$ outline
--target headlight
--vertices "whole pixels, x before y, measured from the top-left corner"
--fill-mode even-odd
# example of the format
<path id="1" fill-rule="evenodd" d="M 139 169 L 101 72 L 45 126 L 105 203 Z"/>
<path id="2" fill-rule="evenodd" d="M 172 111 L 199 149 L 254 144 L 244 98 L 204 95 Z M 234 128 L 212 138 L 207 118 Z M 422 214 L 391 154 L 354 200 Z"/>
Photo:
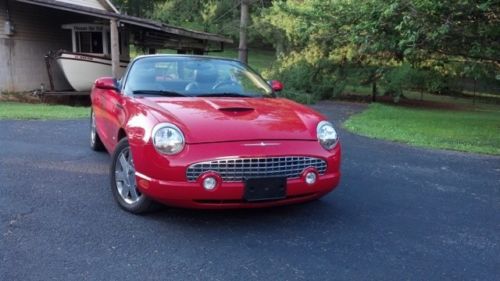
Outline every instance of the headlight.
<path id="1" fill-rule="evenodd" d="M 317 126 L 317 136 L 318 140 L 323 147 L 328 150 L 330 150 L 337 144 L 338 140 L 338 136 L 336 131 L 331 123 L 326 121 L 321 121 Z"/>
<path id="2" fill-rule="evenodd" d="M 180 129 L 176 126 L 172 124 L 168 123 L 160 123 L 153 128 L 152 136 L 153 144 L 157 151 L 163 154 L 172 155 L 181 152 L 184 147 L 185 143 L 184 137 Z"/>

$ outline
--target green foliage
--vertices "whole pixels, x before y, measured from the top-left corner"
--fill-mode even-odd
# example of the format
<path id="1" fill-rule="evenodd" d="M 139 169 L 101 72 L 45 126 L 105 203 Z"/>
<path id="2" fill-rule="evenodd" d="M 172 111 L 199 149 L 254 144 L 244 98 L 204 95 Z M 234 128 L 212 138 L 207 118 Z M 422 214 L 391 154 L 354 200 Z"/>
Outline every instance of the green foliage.
<path id="1" fill-rule="evenodd" d="M 237 41 L 239 33 L 239 26 L 240 12 L 239 8 L 240 0 L 156 0 L 150 1 L 128 0 L 113 0 L 128 10 L 134 15 L 140 15 L 172 25 L 221 34 L 231 38 Z M 265 43 L 273 42 L 272 38 L 265 39 L 258 29 L 262 26 L 256 26 L 252 23 L 259 17 L 261 12 L 265 7 L 270 5 L 270 0 L 256 2 L 250 1 L 251 14 L 250 25 L 248 29 L 249 42 L 261 46 Z M 134 5 L 138 2 L 147 4 L 139 9 Z"/>
<path id="2" fill-rule="evenodd" d="M 302 52 L 291 52 L 289 55 L 281 57 L 272 69 L 264 73 L 267 77 L 273 77 L 282 80 L 288 88 L 297 91 L 315 95 L 322 99 L 332 98 L 341 94 L 346 84 L 346 73 L 343 65 L 337 64 L 326 54 L 322 53 L 318 47 L 312 46 Z"/>
<path id="3" fill-rule="evenodd" d="M 307 57 L 311 47 L 332 65 L 327 67 L 332 80 L 337 80 L 339 76 L 331 69 L 338 69 L 338 65 L 351 69 L 355 66 L 368 71 L 356 71 L 362 75 L 357 83 L 368 83 L 380 81 L 385 84 L 396 97 L 400 97 L 404 89 L 419 88 L 442 92 L 448 79 L 456 77 L 493 77 L 500 73 L 500 40 L 499 18 L 500 8 L 497 1 L 481 1 L 477 2 L 450 0 L 441 1 L 423 0 L 408 1 L 396 0 L 353 0 L 349 1 L 331 0 L 289 0 L 287 1 L 274 1 L 272 6 L 263 12 L 261 22 L 281 32 L 285 35 L 288 52 L 282 58 L 280 64 L 284 66 L 289 57 L 295 57 L 299 54 Z M 325 72 L 325 64 L 309 64 L 311 73 Z M 332 87 L 327 84 L 320 84 L 326 86 L 317 88 L 319 94 L 324 95 L 324 90 Z M 282 68 L 279 72 L 295 71 Z M 424 80 L 433 77 L 431 83 Z M 421 81 L 416 86 L 415 79 Z"/>
<path id="4" fill-rule="evenodd" d="M 436 72 L 435 71 L 419 69 L 414 68 L 407 63 L 404 63 L 400 66 L 391 68 L 386 71 L 382 77 L 380 85 L 384 87 L 386 95 L 391 95 L 395 103 L 398 103 L 401 97 L 405 97 L 404 92 L 406 90 L 410 90 L 440 94 L 447 89 L 446 79 Z"/>
<path id="5" fill-rule="evenodd" d="M 449 149 L 453 150 L 500 155 L 500 137 L 498 124 L 500 124 L 500 115 L 498 111 L 484 111 L 480 112 L 464 111 L 459 114 L 455 111 L 447 110 L 434 110 L 412 109 L 396 106 L 390 106 L 378 104 L 372 104 L 369 109 L 357 115 L 351 117 L 344 125 L 348 130 L 365 136 L 402 142 L 417 146 Z"/>
<path id="6" fill-rule="evenodd" d="M 268 69 L 272 68 L 275 61 L 274 52 L 270 51 L 249 49 L 249 58 L 248 64 L 255 70 L 260 73 L 261 73 Z M 209 56 L 223 57 L 235 59 L 238 59 L 238 52 L 233 49 L 228 49 L 221 52 L 212 52 L 207 55 L 211 55 Z M 272 76 L 264 76 L 270 79 L 277 79 L 276 77 Z M 267 75 L 269 72 L 266 72 Z"/>
<path id="7" fill-rule="evenodd" d="M 204 30 L 204 26 L 203 19 L 200 15 L 204 5 L 198 1 L 192 1 L 188 0 L 184 1 L 178 0 L 170 0 L 168 1 L 161 1 L 155 5 L 154 9 L 149 12 L 149 17 L 162 22 L 173 25 L 186 27 L 187 28 L 199 29 Z"/>
<path id="8" fill-rule="evenodd" d="M 200 11 L 200 15 L 202 20 L 202 23 L 206 26 L 210 25 L 213 21 L 215 18 L 218 7 L 217 2 L 214 0 L 210 0 L 210 1 L 203 3 L 202 7 Z"/>
<path id="9" fill-rule="evenodd" d="M 412 72 L 411 68 L 408 64 L 404 64 L 400 67 L 394 68 L 386 72 L 384 76 L 383 83 L 386 89 L 386 94 L 389 94 L 393 96 L 395 102 L 397 103 L 403 94 L 403 87 L 408 84 L 411 80 Z"/>
<path id="10" fill-rule="evenodd" d="M 250 46 L 272 45 L 276 51 L 278 62 L 268 73 L 273 77 L 282 79 L 290 88 L 300 92 L 311 93 L 324 99 L 340 95 L 346 85 L 363 86 L 377 84 L 387 89 L 397 101 L 408 90 L 451 94 L 450 81 L 461 79 L 492 81 L 500 74 L 500 6 L 497 0 L 465 1 L 461 0 L 410 0 L 266 0 L 262 1 L 250 1 L 251 17 L 248 30 Z M 128 0 L 113 0 L 130 14 L 141 15 L 174 25 L 223 34 L 237 41 L 239 28 L 239 0 L 156 0 L 150 1 Z"/>
<path id="11" fill-rule="evenodd" d="M 121 13 L 125 13 L 131 15 L 141 17 L 147 17 L 154 8 L 157 3 L 164 2 L 161 0 L 150 0 L 146 1 L 140 0 L 112 0 L 112 1 Z"/>

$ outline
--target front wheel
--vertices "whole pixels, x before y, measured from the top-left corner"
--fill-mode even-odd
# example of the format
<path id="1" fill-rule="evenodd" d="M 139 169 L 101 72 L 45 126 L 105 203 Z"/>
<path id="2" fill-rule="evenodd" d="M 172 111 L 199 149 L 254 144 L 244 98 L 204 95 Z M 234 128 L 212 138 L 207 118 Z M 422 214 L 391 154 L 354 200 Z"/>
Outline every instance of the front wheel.
<path id="1" fill-rule="evenodd" d="M 130 147 L 127 139 L 123 138 L 117 145 L 112 157 L 112 162 L 110 171 L 111 177 L 111 189 L 115 199 L 121 208 L 131 213 L 140 214 L 149 211 L 153 206 L 153 201 L 144 195 L 137 189 L 135 171 L 133 159 Z"/>

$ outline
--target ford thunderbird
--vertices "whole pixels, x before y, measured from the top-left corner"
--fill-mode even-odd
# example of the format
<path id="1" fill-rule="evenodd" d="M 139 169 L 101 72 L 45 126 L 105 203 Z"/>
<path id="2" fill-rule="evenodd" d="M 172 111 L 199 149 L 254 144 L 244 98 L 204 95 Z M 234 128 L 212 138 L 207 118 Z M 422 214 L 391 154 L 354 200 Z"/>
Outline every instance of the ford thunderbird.
<path id="1" fill-rule="evenodd" d="M 341 150 L 337 133 L 333 125 L 325 117 L 308 107 L 279 96 L 283 86 L 278 80 L 266 81 L 248 66 L 235 60 L 202 56 L 178 55 L 151 55 L 138 57 L 130 63 L 122 79 L 102 78 L 96 80 L 91 92 L 90 145 L 93 150 L 107 150 L 112 155 L 110 169 L 111 191 L 119 206 L 132 213 L 143 213 L 158 202 L 171 206 L 210 209 L 269 207 L 304 202 L 320 198 L 335 188 L 339 184 L 340 172 Z"/>

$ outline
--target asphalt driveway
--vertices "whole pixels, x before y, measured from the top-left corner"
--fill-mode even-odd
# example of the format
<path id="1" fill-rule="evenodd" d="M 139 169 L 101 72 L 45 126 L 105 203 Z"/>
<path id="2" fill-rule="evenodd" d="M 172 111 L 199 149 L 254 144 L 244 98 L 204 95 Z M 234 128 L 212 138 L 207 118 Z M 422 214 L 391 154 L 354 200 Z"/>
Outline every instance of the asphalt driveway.
<path id="1" fill-rule="evenodd" d="M 500 276 L 500 158 L 461 153 L 413 148 L 400 144 L 374 140 L 340 131 L 344 152 L 342 181 L 338 189 L 319 201 L 301 205 L 263 210 L 213 212 L 167 209 L 145 216 L 134 216 L 123 211 L 113 202 L 108 182 L 109 155 L 91 151 L 88 146 L 88 120 L 71 121 L 0 121 L 0 280 L 303 280 L 498 280 Z M 351 113 L 361 110 L 361 105 L 325 102 L 315 106 L 337 124 Z"/>

